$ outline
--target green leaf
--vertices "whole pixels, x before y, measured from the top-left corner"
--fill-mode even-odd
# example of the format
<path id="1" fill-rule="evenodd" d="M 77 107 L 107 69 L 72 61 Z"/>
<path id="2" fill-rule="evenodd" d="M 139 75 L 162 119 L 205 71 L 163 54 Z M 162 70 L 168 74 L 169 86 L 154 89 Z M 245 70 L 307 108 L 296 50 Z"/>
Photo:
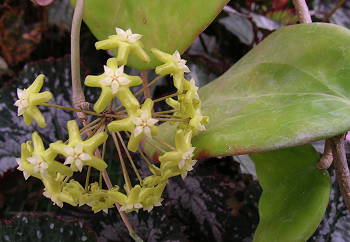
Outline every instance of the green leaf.
<path id="1" fill-rule="evenodd" d="M 152 59 L 150 63 L 146 64 L 131 56 L 128 64 L 137 69 L 147 69 L 154 68 L 158 63 L 152 55 L 149 50 L 154 47 L 166 52 L 173 53 L 176 49 L 182 53 L 193 41 L 210 23 L 219 13 L 228 0 L 214 0 L 206 1 L 204 5 L 202 0 L 105 0 L 101 1 L 91 0 L 85 0 L 84 20 L 97 39 L 101 40 L 110 35 L 115 34 L 115 27 L 126 29 L 130 28 L 134 33 L 138 33 L 143 35 L 142 41 L 146 50 Z"/>
<path id="2" fill-rule="evenodd" d="M 254 237 L 254 242 L 299 242 L 306 241 L 313 233 L 323 218 L 329 199 L 331 184 L 327 171 L 322 171 L 316 168 L 316 164 L 319 159 L 319 155 L 311 145 L 307 145 L 260 154 L 250 155 L 255 163 L 258 177 L 263 190 L 259 203 L 259 209 L 260 221 Z"/>
<path id="3" fill-rule="evenodd" d="M 202 100 L 203 113 L 211 118 L 206 131 L 193 138 L 193 143 L 197 148 L 198 158 L 238 154 L 254 153 L 299 145 L 337 135 L 350 129 L 350 31 L 344 28 L 330 24 L 313 23 L 315 24 L 303 24 L 286 27 L 280 29 L 270 35 L 232 67 L 222 76 L 200 89 L 199 94 Z M 173 140 L 167 126 L 160 133 L 165 140 Z"/>

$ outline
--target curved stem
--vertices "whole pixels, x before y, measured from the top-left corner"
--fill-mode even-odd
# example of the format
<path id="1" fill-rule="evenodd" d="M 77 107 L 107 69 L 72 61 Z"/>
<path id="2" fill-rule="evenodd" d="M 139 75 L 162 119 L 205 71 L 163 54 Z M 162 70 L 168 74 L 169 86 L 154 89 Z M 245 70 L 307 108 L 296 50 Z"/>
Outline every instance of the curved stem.
<path id="1" fill-rule="evenodd" d="M 345 2 L 345 0 L 339 0 L 334 8 L 324 17 L 323 21 L 328 22 L 332 16 Z"/>
<path id="2" fill-rule="evenodd" d="M 118 140 L 114 132 L 110 132 L 110 134 L 111 134 L 116 148 L 118 153 L 119 158 L 122 168 L 124 178 L 126 186 L 127 193 L 129 193 L 132 187 L 129 175 L 127 171 L 126 165 L 122 155 Z"/>
<path id="3" fill-rule="evenodd" d="M 85 101 L 85 97 L 82 89 L 80 77 L 80 31 L 84 6 L 84 0 L 77 0 L 73 16 L 71 31 L 71 66 L 72 88 L 72 102 L 74 107 L 80 108 Z M 81 112 L 77 112 L 78 117 L 82 120 L 86 120 L 86 115 Z"/>
<path id="4" fill-rule="evenodd" d="M 344 135 L 337 136 L 333 138 L 332 139 L 332 149 L 333 153 L 336 176 L 336 178 L 341 192 L 343 197 L 344 203 L 349 211 L 350 211 L 350 175 L 345 149 L 345 138 L 346 134 L 342 134 Z"/>
<path id="5" fill-rule="evenodd" d="M 326 139 L 325 143 L 324 150 L 323 154 L 321 158 L 317 164 L 317 168 L 322 169 L 328 169 L 331 165 L 333 162 L 332 147 L 331 143 L 332 143 L 331 139 Z"/>
<path id="6" fill-rule="evenodd" d="M 300 23 L 304 23 L 304 24 L 312 22 L 308 7 L 305 1 L 306 0 L 293 0 L 293 3 L 297 13 L 299 20 Z"/>

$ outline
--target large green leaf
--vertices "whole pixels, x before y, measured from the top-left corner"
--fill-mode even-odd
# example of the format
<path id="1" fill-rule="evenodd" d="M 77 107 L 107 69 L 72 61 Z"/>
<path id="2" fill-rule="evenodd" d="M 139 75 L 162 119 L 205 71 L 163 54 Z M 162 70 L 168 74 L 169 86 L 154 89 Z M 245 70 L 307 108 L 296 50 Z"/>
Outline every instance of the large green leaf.
<path id="1" fill-rule="evenodd" d="M 194 144 L 197 148 L 198 158 L 236 154 L 253 153 L 298 145 L 336 135 L 350 129 L 350 31 L 344 28 L 330 24 L 313 23 L 296 25 L 282 28 L 271 34 L 238 62 L 222 76 L 200 89 L 200 96 L 203 101 L 203 112 L 210 117 L 210 123 L 205 131 L 194 138 Z M 169 140 L 169 133 L 174 131 L 168 129 L 159 133 Z"/>
<path id="2" fill-rule="evenodd" d="M 149 49 L 155 47 L 167 52 L 172 53 L 176 50 L 183 52 L 192 42 L 209 24 L 218 14 L 229 0 L 212 0 L 203 2 L 203 0 L 98 0 L 85 0 L 84 21 L 98 40 L 105 39 L 108 35 L 115 34 L 115 27 L 119 27 L 124 29 L 131 28 L 132 31 L 143 35 L 142 41 L 147 51 L 152 58 L 151 63 L 145 64 L 133 57 L 130 58 L 129 64 L 138 69 L 154 68 L 157 63 L 150 53 Z"/>
<path id="3" fill-rule="evenodd" d="M 302 242 L 307 240 L 313 233 L 323 218 L 329 199 L 331 184 L 327 171 L 322 171 L 316 168 L 316 164 L 319 159 L 319 155 L 310 144 L 266 153 L 251 155 L 251 157 L 255 163 L 258 177 L 263 190 L 259 203 L 259 209 L 260 221 L 255 234 L 254 242 Z"/>

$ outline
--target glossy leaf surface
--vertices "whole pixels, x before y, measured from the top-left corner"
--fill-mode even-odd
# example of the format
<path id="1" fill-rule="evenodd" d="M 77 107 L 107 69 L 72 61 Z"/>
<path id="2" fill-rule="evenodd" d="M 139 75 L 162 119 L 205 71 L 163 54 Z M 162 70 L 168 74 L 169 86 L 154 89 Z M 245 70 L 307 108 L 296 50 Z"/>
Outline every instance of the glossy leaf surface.
<path id="1" fill-rule="evenodd" d="M 203 2 L 203 0 L 130 0 L 105 0 L 101 1 L 91 0 L 85 0 L 84 20 L 97 39 L 101 40 L 115 33 L 115 27 L 126 29 L 130 28 L 134 33 L 138 33 L 143 35 L 142 41 L 148 53 L 152 58 L 151 63 L 146 64 L 133 57 L 130 58 L 129 63 L 132 67 L 139 69 L 145 69 L 154 67 L 158 63 L 150 52 L 150 48 L 154 47 L 167 52 L 172 53 L 176 50 L 183 52 L 192 42 L 209 24 L 219 13 L 228 0 L 212 0 Z"/>
<path id="2" fill-rule="evenodd" d="M 193 143 L 197 148 L 198 157 L 203 158 L 213 156 L 253 153 L 298 145 L 336 135 L 350 129 L 350 31 L 337 25 L 314 23 L 316 24 L 296 25 L 282 28 L 271 34 L 238 62 L 222 76 L 200 89 L 200 96 L 203 101 L 202 105 L 204 114 L 210 116 L 210 123 L 205 131 L 195 137 Z M 169 137 L 170 130 L 159 132 L 165 137 Z"/>
<path id="3" fill-rule="evenodd" d="M 312 235 L 323 218 L 329 199 L 331 187 L 330 180 L 327 171 L 321 171 L 316 168 L 316 164 L 320 156 L 311 145 L 307 145 L 259 154 L 251 155 L 251 157 L 255 163 L 258 177 L 263 190 L 259 203 L 259 211 L 260 221 L 254 237 L 254 242 L 276 242 L 280 241 L 289 242 L 301 242 L 305 241 Z"/>

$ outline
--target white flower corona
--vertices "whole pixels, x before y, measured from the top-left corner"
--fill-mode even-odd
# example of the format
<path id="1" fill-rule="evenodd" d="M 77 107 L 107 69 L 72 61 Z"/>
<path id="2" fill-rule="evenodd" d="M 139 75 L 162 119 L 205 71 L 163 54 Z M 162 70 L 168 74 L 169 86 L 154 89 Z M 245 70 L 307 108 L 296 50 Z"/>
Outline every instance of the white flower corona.
<path id="1" fill-rule="evenodd" d="M 23 172 L 23 174 L 26 181 L 29 177 L 30 175 L 30 174 L 26 172 L 22 165 L 21 159 L 20 158 L 16 158 L 16 161 L 18 165 L 18 168 L 17 169 Z"/>
<path id="2" fill-rule="evenodd" d="M 47 175 L 47 171 L 48 165 L 40 156 L 36 155 L 33 156 L 28 158 L 27 157 L 27 161 L 31 163 L 34 167 L 33 168 L 33 172 L 40 173 L 42 177 L 46 177 Z"/>
<path id="3" fill-rule="evenodd" d="M 91 156 L 88 154 L 83 152 L 83 148 L 81 144 L 78 144 L 76 147 L 72 148 L 73 147 L 68 147 L 64 148 L 64 150 L 68 156 L 67 156 L 65 161 L 64 163 L 65 165 L 70 164 L 74 165 L 79 169 L 77 170 L 82 171 L 83 165 L 83 161 L 91 160 Z"/>
<path id="4" fill-rule="evenodd" d="M 24 112 L 27 107 L 28 107 L 29 103 L 29 95 L 26 89 L 22 89 L 24 90 L 18 88 L 17 91 L 17 95 L 19 99 L 13 104 L 18 107 L 18 116 L 19 116 L 23 115 Z"/>
<path id="5" fill-rule="evenodd" d="M 189 171 L 193 170 L 193 166 L 197 163 L 197 160 L 192 160 L 193 155 L 194 155 L 193 153 L 195 149 L 195 147 L 192 147 L 188 149 L 189 150 L 185 152 L 182 157 L 182 161 L 181 159 L 178 164 L 179 169 L 184 170 L 182 174 L 181 175 L 183 179 L 187 176 L 188 171 Z"/>
<path id="6" fill-rule="evenodd" d="M 131 30 L 132 29 L 127 29 L 126 31 L 122 30 L 124 29 L 116 28 L 116 32 L 118 37 L 123 41 L 129 42 L 130 43 L 134 43 L 139 40 L 142 36 L 143 35 L 137 34 L 133 34 Z"/>
<path id="7" fill-rule="evenodd" d="M 133 118 L 133 122 L 136 126 L 134 131 L 134 135 L 135 137 L 141 134 L 142 133 L 144 133 L 146 136 L 151 137 L 151 131 L 150 127 L 155 125 L 158 121 L 159 120 L 149 117 L 148 113 L 143 111 L 140 116 L 141 117 L 137 117 Z"/>
<path id="8" fill-rule="evenodd" d="M 133 209 L 137 209 L 136 210 L 141 208 L 143 207 L 141 203 L 133 203 L 135 204 L 130 204 L 122 206 L 121 205 L 120 211 L 128 211 Z"/>
<path id="9" fill-rule="evenodd" d="M 52 199 L 50 200 L 54 203 L 52 204 L 59 206 L 61 209 L 63 206 L 63 202 L 61 201 L 49 192 L 46 189 L 46 187 L 43 193 L 44 196 L 50 199 Z"/>
<path id="10" fill-rule="evenodd" d="M 163 198 L 161 198 L 152 205 L 148 207 L 146 207 L 142 208 L 146 211 L 151 212 L 152 211 L 154 207 L 161 206 L 162 206 L 161 202 L 163 201 Z"/>
<path id="11" fill-rule="evenodd" d="M 120 66 L 120 67 L 114 70 L 113 69 L 108 67 L 109 66 L 104 66 L 104 75 L 107 76 L 103 78 L 100 82 L 101 85 L 107 86 L 111 87 L 113 95 L 114 93 L 115 95 L 118 91 L 120 86 L 122 85 L 126 85 L 130 83 L 130 80 L 122 75 L 124 72 L 124 66 Z"/>
<path id="12" fill-rule="evenodd" d="M 178 68 L 187 73 L 188 72 L 190 72 L 189 68 L 186 65 L 187 60 L 181 59 L 180 53 L 177 51 L 175 51 L 172 56 L 174 61 L 176 64 Z"/>

